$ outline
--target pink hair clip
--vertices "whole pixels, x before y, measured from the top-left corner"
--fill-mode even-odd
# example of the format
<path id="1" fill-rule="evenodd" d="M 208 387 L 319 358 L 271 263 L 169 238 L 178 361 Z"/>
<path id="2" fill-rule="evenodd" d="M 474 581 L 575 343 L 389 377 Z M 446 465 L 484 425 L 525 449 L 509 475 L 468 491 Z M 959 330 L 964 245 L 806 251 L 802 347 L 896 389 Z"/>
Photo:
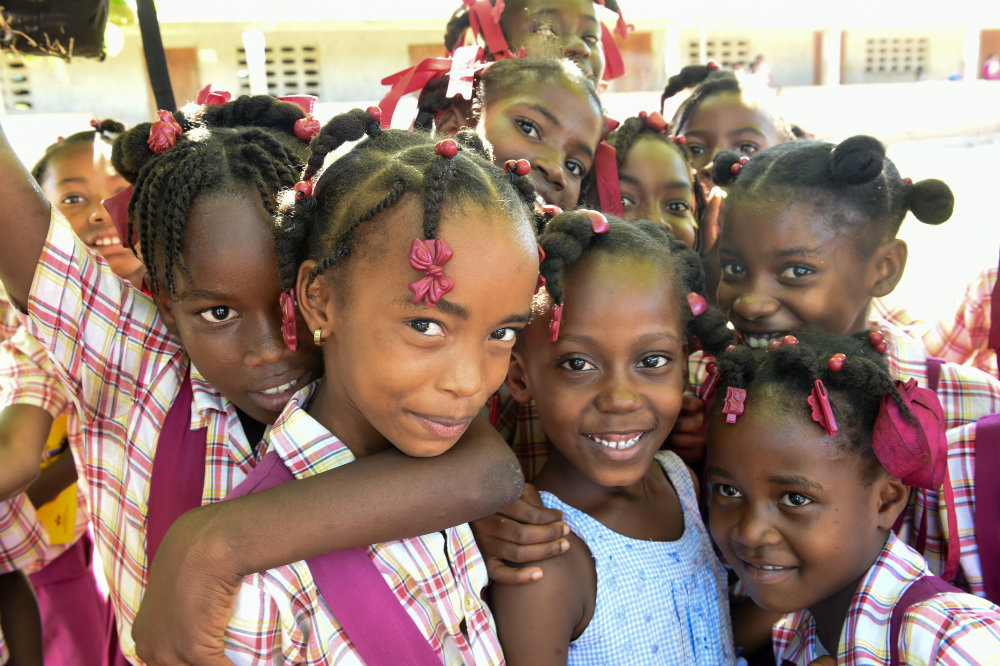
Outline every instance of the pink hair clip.
<path id="1" fill-rule="evenodd" d="M 811 394 L 806 400 L 811 407 L 811 416 L 813 420 L 822 426 L 829 436 L 835 435 L 838 431 L 837 423 L 830 404 L 827 391 L 822 381 L 817 379 L 814 384 Z"/>
<path id="2" fill-rule="evenodd" d="M 608 233 L 610 226 L 606 216 L 599 211 L 587 209 L 581 209 L 580 212 L 589 218 L 593 232 L 596 234 Z"/>
<path id="3" fill-rule="evenodd" d="M 661 134 L 667 134 L 669 131 L 669 123 L 662 116 L 659 112 L 655 111 L 651 113 L 644 111 L 640 111 L 638 117 L 643 120 L 644 126 Z"/>
<path id="4" fill-rule="evenodd" d="M 296 120 L 293 127 L 294 134 L 300 140 L 306 143 L 310 142 L 312 138 L 319 134 L 322 127 L 319 121 L 309 114 L 306 117 Z"/>
<path id="5" fill-rule="evenodd" d="M 183 133 L 183 129 L 169 110 L 160 110 L 156 113 L 159 119 L 151 124 L 149 137 L 146 142 L 153 153 L 160 154 L 175 146 L 177 142 L 177 137 Z"/>
<path id="6" fill-rule="evenodd" d="M 454 285 L 453 281 L 443 275 L 443 267 L 452 257 L 452 251 L 443 239 L 430 239 L 426 240 L 417 238 L 412 242 L 409 258 L 412 268 L 425 273 L 424 277 L 409 284 L 409 288 L 414 294 L 413 304 L 423 300 L 428 307 L 434 307 L 442 297 L 453 289 Z"/>
<path id="7" fill-rule="evenodd" d="M 707 376 L 699 389 L 698 396 L 703 402 L 707 403 L 709 399 L 713 396 L 717 388 L 721 378 L 721 374 L 714 359 L 711 359 L 706 365 Z"/>
<path id="8" fill-rule="evenodd" d="M 552 342 L 556 342 L 558 340 L 561 324 L 563 314 L 564 304 L 561 303 L 552 307 L 551 320 L 549 324 L 549 328 L 551 335 Z"/>
<path id="9" fill-rule="evenodd" d="M 553 204 L 547 204 L 540 207 L 541 212 L 549 218 L 554 217 L 563 213 L 563 209 L 558 206 Z"/>
<path id="10" fill-rule="evenodd" d="M 696 292 L 689 292 L 687 295 L 687 301 L 690 311 L 694 316 L 698 316 L 705 312 L 707 308 L 707 303 L 704 297 Z"/>
<path id="11" fill-rule="evenodd" d="M 738 416 L 744 413 L 746 396 L 746 390 L 730 386 L 728 387 L 722 411 L 726 416 L 726 421 L 731 424 L 735 423 Z"/>
<path id="12" fill-rule="evenodd" d="M 282 312 L 282 322 L 281 329 L 284 342 L 289 349 L 294 352 L 297 348 L 297 330 L 295 306 L 295 298 L 294 289 L 291 289 L 282 291 L 279 297 L 279 301 Z"/>

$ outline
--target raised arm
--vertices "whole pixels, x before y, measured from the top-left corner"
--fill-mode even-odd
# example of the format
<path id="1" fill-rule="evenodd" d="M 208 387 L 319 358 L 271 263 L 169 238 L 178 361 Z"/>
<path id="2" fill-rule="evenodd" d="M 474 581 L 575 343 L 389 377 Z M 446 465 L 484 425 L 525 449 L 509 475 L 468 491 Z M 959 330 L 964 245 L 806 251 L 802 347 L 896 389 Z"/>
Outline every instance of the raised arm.
<path id="1" fill-rule="evenodd" d="M 430 533 L 495 512 L 519 497 L 524 480 L 511 449 L 484 419 L 476 419 L 461 440 L 445 454 L 430 458 L 413 458 L 391 449 L 318 475 L 235 500 L 204 506 L 186 513 L 168 531 L 151 566 L 148 587 L 132 630 L 139 657 L 149 664 L 214 663 L 222 656 L 222 639 L 242 577 L 327 552 Z"/>
<path id="2" fill-rule="evenodd" d="M 24 310 L 34 274 L 47 233 L 50 217 L 49 203 L 12 149 L 2 128 L 0 128 L 0 201 L 4 202 L 0 210 L 0 235 L 4 240 L 0 245 L 0 276 L 12 301 Z"/>
<path id="3" fill-rule="evenodd" d="M 39 476 L 42 454 L 54 419 L 45 409 L 29 404 L 11 404 L 0 410 L 0 500 L 12 497 L 26 490 Z"/>

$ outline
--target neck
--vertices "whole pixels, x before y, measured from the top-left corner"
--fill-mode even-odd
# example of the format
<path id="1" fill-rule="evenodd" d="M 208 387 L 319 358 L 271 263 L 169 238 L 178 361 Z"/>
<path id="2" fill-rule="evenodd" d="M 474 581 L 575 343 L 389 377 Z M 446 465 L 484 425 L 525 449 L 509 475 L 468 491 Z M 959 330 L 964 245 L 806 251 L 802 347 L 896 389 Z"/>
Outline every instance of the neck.
<path id="1" fill-rule="evenodd" d="M 335 375 L 328 373 L 319 383 L 316 392 L 307 409 L 308 413 L 346 446 L 357 459 L 388 449 L 392 445 L 374 428 L 356 407 L 339 398 L 335 384 Z"/>

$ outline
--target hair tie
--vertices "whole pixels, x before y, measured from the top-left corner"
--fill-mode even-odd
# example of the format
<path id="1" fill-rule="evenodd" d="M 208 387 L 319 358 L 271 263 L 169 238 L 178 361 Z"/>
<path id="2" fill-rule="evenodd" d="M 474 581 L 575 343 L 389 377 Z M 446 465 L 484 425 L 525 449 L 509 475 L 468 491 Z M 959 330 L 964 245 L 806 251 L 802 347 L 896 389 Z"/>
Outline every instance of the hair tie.
<path id="1" fill-rule="evenodd" d="M 556 342 L 558 340 L 561 324 L 563 314 L 564 304 L 561 303 L 552 307 L 552 317 L 549 326 L 552 342 Z"/>
<path id="2" fill-rule="evenodd" d="M 584 215 L 589 219 L 592 229 L 595 234 L 603 234 L 609 232 L 610 226 L 607 217 L 599 211 L 587 209 L 580 209 L 580 213 Z"/>
<path id="3" fill-rule="evenodd" d="M 835 353 L 828 359 L 827 364 L 828 369 L 832 372 L 841 372 L 843 365 L 847 358 L 845 354 L 841 353 Z"/>
<path id="4" fill-rule="evenodd" d="M 816 379 L 811 393 L 806 402 L 811 406 L 811 416 L 813 420 L 822 426 L 829 436 L 834 436 L 838 431 L 838 426 L 829 401 L 827 389 L 821 380 Z"/>
<path id="5" fill-rule="evenodd" d="M 730 386 L 728 387 L 722 411 L 726 416 L 726 422 L 732 424 L 736 422 L 738 416 L 743 414 L 745 410 L 746 390 Z"/>
<path id="6" fill-rule="evenodd" d="M 160 109 L 157 113 L 159 120 L 152 123 L 147 143 L 152 152 L 160 154 L 175 146 L 177 142 L 177 137 L 183 133 L 183 130 L 170 111 Z"/>
<path id="7" fill-rule="evenodd" d="M 717 71 L 721 69 L 721 67 L 719 63 L 713 59 L 708 61 L 706 65 L 710 71 Z"/>
<path id="8" fill-rule="evenodd" d="M 413 303 L 415 304 L 423 300 L 428 307 L 435 307 L 438 301 L 455 287 L 453 281 L 443 275 L 443 266 L 452 258 L 453 252 L 442 239 L 417 239 L 412 242 L 410 251 L 409 260 L 412 267 L 417 270 L 425 273 L 424 277 L 409 284 L 409 288 L 414 294 Z"/>
<path id="9" fill-rule="evenodd" d="M 459 151 L 458 143 L 453 139 L 445 139 L 438 142 L 435 146 L 434 150 L 436 154 L 445 158 L 450 159 L 455 157 Z"/>
<path id="10" fill-rule="evenodd" d="M 99 129 L 100 125 L 101 125 L 101 121 L 97 119 L 91 119 L 90 122 L 90 126 L 96 130 Z"/>
<path id="11" fill-rule="evenodd" d="M 903 182 L 906 187 L 910 187 L 914 184 L 912 178 L 908 177 L 903 177 Z"/>
<path id="12" fill-rule="evenodd" d="M 749 157 L 744 155 L 739 158 L 735 163 L 730 166 L 730 172 L 734 175 L 739 174 L 742 170 L 745 164 L 749 161 Z"/>
<path id="13" fill-rule="evenodd" d="M 527 176 L 531 170 L 531 166 L 529 161 L 525 159 L 520 159 L 516 160 L 507 160 L 504 164 L 504 170 L 509 174 L 515 174 L 522 177 Z"/>
<path id="14" fill-rule="evenodd" d="M 297 200 L 302 200 L 310 198 L 313 196 L 313 183 L 311 179 L 303 180 L 296 183 L 293 188 Z"/>
<path id="15" fill-rule="evenodd" d="M 307 115 L 306 117 L 298 119 L 294 122 L 293 130 L 296 137 L 303 142 L 308 143 L 317 135 L 320 133 L 322 127 L 320 122 L 311 115 Z"/>
<path id="16" fill-rule="evenodd" d="M 282 320 L 281 329 L 284 342 L 290 351 L 296 351 L 297 347 L 297 330 L 294 289 L 290 289 L 280 292 L 279 301 L 282 312 Z"/>

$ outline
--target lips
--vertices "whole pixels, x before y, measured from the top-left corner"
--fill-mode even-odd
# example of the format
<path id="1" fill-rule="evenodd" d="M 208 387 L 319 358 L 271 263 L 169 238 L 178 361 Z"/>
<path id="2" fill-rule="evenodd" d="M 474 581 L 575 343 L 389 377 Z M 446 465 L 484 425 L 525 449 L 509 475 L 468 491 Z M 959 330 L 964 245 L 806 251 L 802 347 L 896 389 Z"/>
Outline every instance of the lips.
<path id="1" fill-rule="evenodd" d="M 434 437 L 444 439 L 456 439 L 464 433 L 474 416 L 462 417 L 456 417 L 428 415 L 416 413 L 412 414 L 428 433 Z"/>
<path id="2" fill-rule="evenodd" d="M 622 433 L 610 433 L 586 434 L 585 437 L 605 448 L 618 451 L 628 450 L 638 444 L 641 439 L 648 431 L 644 430 L 639 430 L 635 431 Z"/>
<path id="3" fill-rule="evenodd" d="M 262 407 L 272 412 L 280 412 L 291 397 L 300 389 L 309 383 L 312 379 L 311 373 L 307 372 L 291 379 L 280 376 L 266 383 L 260 388 L 248 392 L 251 398 Z"/>

